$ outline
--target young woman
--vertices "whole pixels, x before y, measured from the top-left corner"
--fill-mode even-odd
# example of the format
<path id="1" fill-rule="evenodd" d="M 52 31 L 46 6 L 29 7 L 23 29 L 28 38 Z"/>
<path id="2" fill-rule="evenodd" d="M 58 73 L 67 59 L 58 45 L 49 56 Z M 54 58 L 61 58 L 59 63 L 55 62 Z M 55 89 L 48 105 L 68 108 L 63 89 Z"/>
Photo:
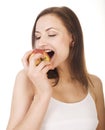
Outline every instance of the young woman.
<path id="1" fill-rule="evenodd" d="M 14 87 L 13 97 L 9 122 L 6 130 L 105 130 L 105 114 L 104 99 L 101 80 L 96 76 L 92 75 L 88 73 L 85 64 L 84 51 L 83 40 L 83 36 L 81 28 L 79 21 L 77 17 L 73 11 L 67 7 L 51 7 L 44 10 L 40 13 L 36 19 L 33 29 L 32 34 L 32 45 L 33 49 L 38 49 L 42 50 L 49 55 L 50 61 L 43 60 L 37 65 L 34 63 L 39 59 L 43 59 L 44 55 L 40 52 L 30 56 L 32 54 L 33 50 L 26 52 L 22 60 L 24 69 L 18 73 L 16 79 Z"/>

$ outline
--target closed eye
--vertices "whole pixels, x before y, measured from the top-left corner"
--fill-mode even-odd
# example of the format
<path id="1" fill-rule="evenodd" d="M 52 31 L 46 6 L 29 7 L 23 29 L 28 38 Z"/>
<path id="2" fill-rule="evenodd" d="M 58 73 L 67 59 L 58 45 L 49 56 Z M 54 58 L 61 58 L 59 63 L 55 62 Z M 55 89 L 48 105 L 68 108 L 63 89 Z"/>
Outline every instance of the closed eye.
<path id="1" fill-rule="evenodd" d="M 38 40 L 42 37 L 39 37 L 35 36 L 35 40 Z"/>
<path id="2" fill-rule="evenodd" d="M 55 34 L 51 34 L 47 36 L 52 37 L 56 36 L 56 34 Z"/>

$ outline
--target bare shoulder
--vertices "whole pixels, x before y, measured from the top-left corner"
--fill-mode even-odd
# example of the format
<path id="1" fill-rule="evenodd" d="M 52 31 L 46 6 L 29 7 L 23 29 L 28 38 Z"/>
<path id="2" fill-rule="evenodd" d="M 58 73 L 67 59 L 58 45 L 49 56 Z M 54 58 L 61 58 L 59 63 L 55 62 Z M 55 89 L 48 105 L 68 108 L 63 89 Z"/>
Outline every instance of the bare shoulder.
<path id="1" fill-rule="evenodd" d="M 100 78 L 94 75 L 90 75 L 90 79 L 93 85 L 91 86 L 90 87 L 92 93 L 94 93 L 95 97 L 95 101 L 97 112 L 99 123 L 97 129 L 98 130 L 105 130 L 105 103 L 104 98 L 105 100 L 103 89 L 102 82 Z"/>
<path id="2" fill-rule="evenodd" d="M 91 93 L 91 94 L 93 97 L 95 101 L 96 104 L 99 100 L 104 100 L 103 86 L 102 83 L 101 79 L 97 76 L 95 75 L 89 75 L 90 81 L 89 89 Z"/>
<path id="3" fill-rule="evenodd" d="M 22 81 L 20 80 L 25 81 L 23 80 L 27 81 L 28 79 L 28 78 L 24 69 L 23 69 L 19 71 L 16 76 L 16 81 L 19 80 L 17 81 Z"/>
<path id="4" fill-rule="evenodd" d="M 17 89 L 18 90 L 22 92 L 22 90 L 28 94 L 28 93 L 32 95 L 33 93 L 33 85 L 26 74 L 27 73 L 23 70 L 25 69 L 21 70 L 20 70 L 17 75 L 16 78 L 14 88 L 15 91 L 15 88 L 18 93 Z"/>
<path id="5" fill-rule="evenodd" d="M 95 93 L 95 94 L 99 94 L 99 91 L 103 91 L 102 81 L 98 76 L 94 75 L 90 75 L 90 77 L 89 77 L 93 85 L 94 86 L 92 86 Z"/>
<path id="6" fill-rule="evenodd" d="M 97 99 L 95 101 L 97 112 L 99 123 L 97 129 L 98 130 L 104 130 L 105 128 L 105 103 L 104 98 L 105 100 L 103 89 L 102 82 L 100 78 L 94 75 L 90 75 L 90 79 L 93 85 L 90 87 L 92 91 L 95 95 L 95 99 Z"/>
<path id="7" fill-rule="evenodd" d="M 94 75 L 92 75 L 91 73 L 90 78 L 94 85 L 102 85 L 102 81 L 101 80 L 98 76 Z"/>
<path id="8" fill-rule="evenodd" d="M 32 101 L 33 95 L 32 83 L 31 83 L 26 74 L 24 70 L 22 70 L 19 72 L 18 73 L 16 77 L 14 86 L 13 90 L 13 94 L 11 108 L 10 116 L 8 124 L 7 129 L 11 129 L 15 127 L 24 117 Z"/>

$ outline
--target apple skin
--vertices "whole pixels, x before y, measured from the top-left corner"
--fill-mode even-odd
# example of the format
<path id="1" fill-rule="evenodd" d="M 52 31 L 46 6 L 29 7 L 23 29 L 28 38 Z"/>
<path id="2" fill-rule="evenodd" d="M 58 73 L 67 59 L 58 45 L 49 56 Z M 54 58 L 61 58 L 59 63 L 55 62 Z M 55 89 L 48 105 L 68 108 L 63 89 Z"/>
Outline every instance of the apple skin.
<path id="1" fill-rule="evenodd" d="M 38 49 L 34 49 L 31 54 L 29 58 L 29 59 L 34 55 L 38 53 L 41 53 L 44 57 L 45 58 L 40 58 L 36 60 L 35 65 L 38 66 L 39 65 L 41 61 L 50 61 L 50 57 L 49 56 L 44 50 Z"/>

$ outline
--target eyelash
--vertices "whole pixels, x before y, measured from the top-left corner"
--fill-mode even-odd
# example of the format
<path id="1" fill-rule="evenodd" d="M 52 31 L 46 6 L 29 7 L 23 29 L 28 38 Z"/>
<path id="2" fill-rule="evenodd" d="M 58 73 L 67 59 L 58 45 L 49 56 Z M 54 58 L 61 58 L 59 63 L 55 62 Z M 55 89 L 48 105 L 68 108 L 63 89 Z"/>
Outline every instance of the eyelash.
<path id="1" fill-rule="evenodd" d="M 49 35 L 47 36 L 53 37 L 57 35 L 55 34 L 51 34 L 53 35 Z"/>
<path id="2" fill-rule="evenodd" d="M 38 40 L 40 39 L 40 37 L 36 37 L 35 35 L 35 39 Z"/>
<path id="3" fill-rule="evenodd" d="M 57 34 L 54 34 L 50 35 L 47 36 L 51 37 L 55 37 L 56 35 Z M 39 37 L 35 36 L 35 39 L 38 40 L 42 37 Z"/>

